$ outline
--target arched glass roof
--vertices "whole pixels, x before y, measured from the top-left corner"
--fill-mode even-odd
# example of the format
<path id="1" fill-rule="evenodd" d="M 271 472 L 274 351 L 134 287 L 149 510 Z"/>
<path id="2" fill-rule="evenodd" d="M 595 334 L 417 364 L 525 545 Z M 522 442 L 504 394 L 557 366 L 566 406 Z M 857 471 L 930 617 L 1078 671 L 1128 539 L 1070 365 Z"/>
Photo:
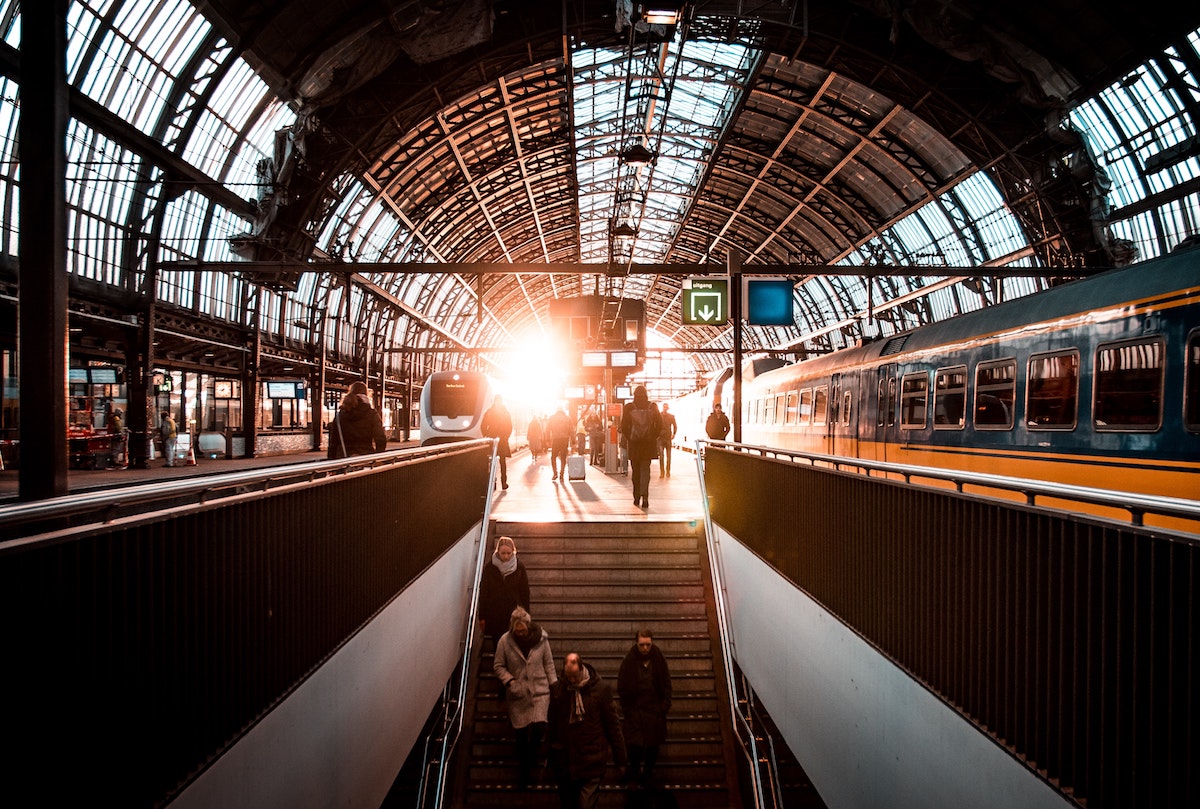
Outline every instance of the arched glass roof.
<path id="1" fill-rule="evenodd" d="M 324 106 L 307 103 L 294 92 L 321 55 L 269 50 L 267 33 L 307 4 L 277 3 L 275 21 L 245 21 L 230 2 L 194 5 L 182 0 L 77 0 L 69 4 L 67 77 L 74 92 L 66 144 L 69 272 L 233 327 L 255 326 L 274 346 L 316 346 L 350 364 L 371 353 L 401 371 L 392 349 L 406 347 L 417 374 L 465 360 L 445 349 L 464 349 L 472 361 L 532 330 L 545 330 L 550 299 L 598 293 L 645 300 L 649 329 L 682 350 L 732 348 L 731 330 L 680 325 L 680 276 L 635 271 L 642 264 L 720 265 L 735 250 L 748 274 L 758 265 L 789 265 L 795 285 L 794 327 L 746 327 L 745 348 L 805 356 L 1034 292 L 1085 254 L 1069 244 L 1094 231 L 1099 247 L 1123 262 L 1160 255 L 1197 230 L 1200 207 L 1196 121 L 1200 37 L 1185 31 L 1089 96 L 1069 99 L 1065 115 L 1045 131 L 1006 132 L 1008 117 L 965 107 L 978 87 L 954 96 L 944 76 L 922 75 L 934 49 L 907 64 L 825 30 L 818 12 L 802 41 L 794 23 L 699 13 L 667 39 L 585 24 L 501 43 L 518 7 L 501 2 L 491 51 L 475 40 L 408 87 L 382 91 L 396 76 L 382 66 Z M 20 4 L 0 0 L 7 59 L 0 89 L 0 188 L 6 201 L 3 253 L 16 258 L 17 233 Z M 278 277 L 230 270 L 224 263 L 249 257 L 308 261 L 316 271 Z M 481 273 L 461 268 L 486 264 L 584 264 L 582 271 Z M 452 264 L 451 272 L 356 270 L 353 265 L 381 262 Z M 723 355 L 698 353 L 691 360 L 700 372 L 728 362 Z M 654 160 L 637 167 L 620 156 L 637 144 Z M 1025 278 L 998 272 L 1015 266 L 1045 271 Z M 564 5 L 581 16 L 601 3 Z M 1033 140 L 1044 153 L 1019 154 Z"/>

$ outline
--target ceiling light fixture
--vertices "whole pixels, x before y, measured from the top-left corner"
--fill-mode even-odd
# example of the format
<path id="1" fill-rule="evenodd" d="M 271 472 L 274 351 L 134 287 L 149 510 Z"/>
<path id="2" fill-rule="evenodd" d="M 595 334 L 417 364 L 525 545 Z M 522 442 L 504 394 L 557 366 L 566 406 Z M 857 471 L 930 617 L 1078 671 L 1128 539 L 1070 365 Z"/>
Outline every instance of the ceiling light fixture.
<path id="1" fill-rule="evenodd" d="M 612 235 L 618 239 L 630 239 L 637 237 L 637 229 L 627 222 L 620 222 L 612 226 L 611 231 Z"/>
<path id="2" fill-rule="evenodd" d="M 644 8 L 641 15 L 642 20 L 651 25 L 674 25 L 678 22 L 679 12 L 679 8 L 663 8 L 661 4 L 656 5 L 648 8 Z"/>
<path id="3" fill-rule="evenodd" d="M 627 165 L 638 167 L 645 166 L 653 163 L 655 159 L 655 155 L 643 145 L 639 143 L 635 143 L 624 150 L 620 156 L 621 162 Z"/>

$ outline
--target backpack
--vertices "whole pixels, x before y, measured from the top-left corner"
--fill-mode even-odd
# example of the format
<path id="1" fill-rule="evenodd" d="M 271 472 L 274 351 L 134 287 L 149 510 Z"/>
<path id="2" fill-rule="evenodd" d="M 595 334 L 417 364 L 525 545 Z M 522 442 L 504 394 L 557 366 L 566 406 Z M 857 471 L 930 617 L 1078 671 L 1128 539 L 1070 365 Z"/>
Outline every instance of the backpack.
<path id="1" fill-rule="evenodd" d="M 645 441 L 657 438 L 653 431 L 652 412 L 650 409 L 635 409 L 631 411 L 630 441 Z"/>

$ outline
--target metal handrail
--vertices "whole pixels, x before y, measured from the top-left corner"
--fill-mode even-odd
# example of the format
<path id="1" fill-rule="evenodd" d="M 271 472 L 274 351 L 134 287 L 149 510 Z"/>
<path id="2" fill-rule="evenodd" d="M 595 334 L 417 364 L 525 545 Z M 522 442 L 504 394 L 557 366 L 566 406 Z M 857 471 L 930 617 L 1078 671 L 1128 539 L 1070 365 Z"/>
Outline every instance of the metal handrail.
<path id="1" fill-rule="evenodd" d="M 851 470 L 869 476 L 875 473 L 901 477 L 906 483 L 913 483 L 914 479 L 938 480 L 952 483 L 958 493 L 966 493 L 963 487 L 972 486 L 1018 493 L 1025 498 L 1026 505 L 1036 506 L 1041 498 L 1095 505 L 1128 512 L 1130 525 L 1143 526 L 1146 514 L 1200 522 L 1200 501 L 1057 483 L 985 473 L 901 464 L 850 457 L 801 452 L 772 447 L 712 440 L 705 443 L 712 446 L 815 466 L 829 467 L 837 471 Z"/>
<path id="2" fill-rule="evenodd" d="M 753 730 L 739 709 L 737 703 L 737 688 L 732 671 L 732 663 L 734 659 L 721 558 L 718 552 L 716 536 L 713 528 L 704 472 L 703 440 L 695 440 L 695 453 L 704 512 L 707 551 L 709 556 L 720 645 L 725 662 L 724 669 L 728 698 L 732 715 L 745 731 L 746 741 L 739 740 L 748 760 L 754 809 L 762 809 L 766 806 L 760 769 L 760 758 Z"/>
<path id="3" fill-rule="evenodd" d="M 774 738 L 770 733 L 764 733 L 763 737 L 765 741 L 767 763 L 766 770 L 770 785 L 770 792 L 773 807 L 783 807 L 782 788 L 779 776 L 779 767 Z M 744 674 L 740 675 L 743 681 L 747 697 L 747 713 L 761 720 L 753 690 Z"/>
<path id="4" fill-rule="evenodd" d="M 418 792 L 418 806 L 430 809 L 441 809 L 446 798 L 446 779 L 448 772 L 447 764 L 461 733 L 464 706 L 468 697 L 467 690 L 470 680 L 468 668 L 472 659 L 476 625 L 478 618 L 478 605 L 482 574 L 487 556 L 489 524 L 493 501 L 494 484 L 498 463 L 498 439 L 488 439 L 492 445 L 489 480 L 478 542 L 475 567 L 470 592 L 470 603 L 464 636 L 461 672 L 459 677 L 457 698 L 452 701 L 454 708 L 444 719 L 436 763 L 431 763 L 429 752 L 432 746 L 429 742 L 439 734 L 435 730 L 426 741 L 426 757 Z M 433 802 L 426 805 L 426 795 L 432 784 Z"/>

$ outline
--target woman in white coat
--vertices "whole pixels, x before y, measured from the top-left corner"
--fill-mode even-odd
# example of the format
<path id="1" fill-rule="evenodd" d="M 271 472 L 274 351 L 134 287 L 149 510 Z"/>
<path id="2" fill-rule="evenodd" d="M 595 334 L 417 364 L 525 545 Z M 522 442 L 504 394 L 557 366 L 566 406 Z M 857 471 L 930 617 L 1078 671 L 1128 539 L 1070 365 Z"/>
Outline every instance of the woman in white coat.
<path id="1" fill-rule="evenodd" d="M 511 612 L 509 630 L 498 640 L 494 657 L 494 671 L 503 686 L 510 721 L 515 731 L 519 767 L 518 788 L 526 789 L 546 729 L 550 687 L 558 680 L 547 633 L 534 621 L 525 609 L 519 606 Z"/>

